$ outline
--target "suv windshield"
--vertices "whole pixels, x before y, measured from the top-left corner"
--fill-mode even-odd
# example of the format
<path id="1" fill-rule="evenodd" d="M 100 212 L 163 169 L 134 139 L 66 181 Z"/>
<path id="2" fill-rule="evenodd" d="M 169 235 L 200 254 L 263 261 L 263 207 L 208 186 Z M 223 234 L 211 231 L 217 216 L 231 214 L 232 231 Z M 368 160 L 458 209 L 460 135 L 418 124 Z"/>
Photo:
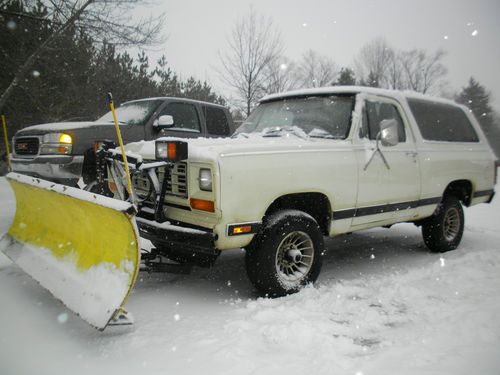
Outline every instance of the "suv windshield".
<path id="1" fill-rule="evenodd" d="M 164 100 L 142 100 L 138 101 L 125 103 L 119 107 L 115 110 L 118 122 L 122 124 L 133 125 L 144 125 L 144 124 L 163 101 Z M 112 112 L 109 112 L 97 120 L 97 122 L 113 122 Z"/>
<path id="2" fill-rule="evenodd" d="M 282 131 L 291 131 L 297 134 L 304 133 L 310 137 L 318 138 L 345 139 L 349 133 L 351 115 L 354 105 L 354 96 L 335 96 L 294 98 L 262 103 L 252 112 L 248 118 L 238 129 L 235 134 L 250 133 L 260 133 L 264 136 L 279 136 Z"/>

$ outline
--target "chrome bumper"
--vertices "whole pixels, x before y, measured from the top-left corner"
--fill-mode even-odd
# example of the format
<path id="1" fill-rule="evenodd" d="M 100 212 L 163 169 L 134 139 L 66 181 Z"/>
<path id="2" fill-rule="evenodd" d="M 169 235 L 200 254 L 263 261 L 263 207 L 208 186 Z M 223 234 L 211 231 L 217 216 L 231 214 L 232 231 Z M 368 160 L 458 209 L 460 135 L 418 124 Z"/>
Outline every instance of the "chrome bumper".
<path id="1" fill-rule="evenodd" d="M 83 162 L 84 156 L 51 156 L 38 156 L 32 159 L 24 158 L 13 156 L 11 160 L 13 171 L 19 173 L 38 177 L 49 180 L 78 180 L 82 174 Z"/>

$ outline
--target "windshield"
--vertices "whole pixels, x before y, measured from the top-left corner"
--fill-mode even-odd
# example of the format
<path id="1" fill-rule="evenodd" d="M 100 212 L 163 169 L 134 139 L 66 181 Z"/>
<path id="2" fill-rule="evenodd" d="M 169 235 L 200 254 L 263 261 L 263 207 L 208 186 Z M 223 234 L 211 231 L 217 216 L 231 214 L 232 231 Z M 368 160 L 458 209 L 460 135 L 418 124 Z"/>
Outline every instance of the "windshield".
<path id="1" fill-rule="evenodd" d="M 144 100 L 138 101 L 125 103 L 119 107 L 115 110 L 118 122 L 121 124 L 134 125 L 144 125 L 153 113 L 164 100 Z M 97 120 L 97 122 L 113 122 L 112 112 L 109 112 Z"/>
<path id="2" fill-rule="evenodd" d="M 310 137 L 318 138 L 345 139 L 349 133 L 351 115 L 354 105 L 354 96 L 336 96 L 294 98 L 264 103 L 260 104 L 237 130 L 235 134 L 256 133 L 261 133 L 265 136 L 279 136 L 282 131 L 291 131 L 299 136 L 303 134 Z"/>

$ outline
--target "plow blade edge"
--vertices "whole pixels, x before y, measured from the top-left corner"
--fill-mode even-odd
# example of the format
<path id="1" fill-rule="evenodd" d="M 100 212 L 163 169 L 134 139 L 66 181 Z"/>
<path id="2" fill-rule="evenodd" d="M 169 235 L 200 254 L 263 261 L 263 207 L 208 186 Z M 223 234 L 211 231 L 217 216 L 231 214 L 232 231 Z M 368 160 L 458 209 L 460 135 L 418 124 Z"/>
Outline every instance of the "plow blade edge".
<path id="1" fill-rule="evenodd" d="M 16 209 L 14 219 L 10 228 L 0 241 L 0 248 L 7 256 L 69 308 L 93 326 L 101 330 L 105 328 L 117 310 L 121 309 L 134 285 L 139 268 L 140 256 L 138 235 L 134 217 L 134 209 L 131 204 L 93 194 L 85 191 L 14 173 L 10 173 L 7 178 L 16 196 Z"/>

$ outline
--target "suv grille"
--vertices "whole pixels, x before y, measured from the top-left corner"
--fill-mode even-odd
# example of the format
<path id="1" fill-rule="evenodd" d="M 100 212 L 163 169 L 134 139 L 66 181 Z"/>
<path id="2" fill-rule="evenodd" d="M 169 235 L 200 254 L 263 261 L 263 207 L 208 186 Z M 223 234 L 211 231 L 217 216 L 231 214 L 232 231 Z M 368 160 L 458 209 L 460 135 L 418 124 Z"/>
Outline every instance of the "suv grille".
<path id="1" fill-rule="evenodd" d="M 34 155 L 38 154 L 39 144 L 39 139 L 34 137 L 32 138 L 19 138 L 15 139 L 15 146 L 14 144 L 15 153 L 19 155 Z"/>
<path id="2" fill-rule="evenodd" d="M 167 184 L 166 194 L 186 198 L 188 195 L 187 172 L 187 163 L 176 163 L 171 171 L 171 177 Z M 155 198 L 154 189 L 147 173 L 143 172 L 143 173 L 134 174 L 132 177 L 132 183 L 139 199 L 141 200 L 145 200 L 153 205 Z M 165 174 L 165 169 L 160 167 L 157 171 L 160 184 L 162 185 Z"/>
<path id="3" fill-rule="evenodd" d="M 150 180 L 147 173 L 144 172 L 132 175 L 131 180 L 133 186 L 139 200 L 142 201 L 147 200 L 154 204 L 154 190 L 153 185 Z"/>
<path id="4" fill-rule="evenodd" d="M 167 185 L 167 191 L 166 189 L 167 194 L 183 197 L 187 197 L 188 193 L 187 172 L 187 163 L 176 163 L 171 171 L 171 178 Z M 163 179 L 163 176 L 160 177 Z"/>

